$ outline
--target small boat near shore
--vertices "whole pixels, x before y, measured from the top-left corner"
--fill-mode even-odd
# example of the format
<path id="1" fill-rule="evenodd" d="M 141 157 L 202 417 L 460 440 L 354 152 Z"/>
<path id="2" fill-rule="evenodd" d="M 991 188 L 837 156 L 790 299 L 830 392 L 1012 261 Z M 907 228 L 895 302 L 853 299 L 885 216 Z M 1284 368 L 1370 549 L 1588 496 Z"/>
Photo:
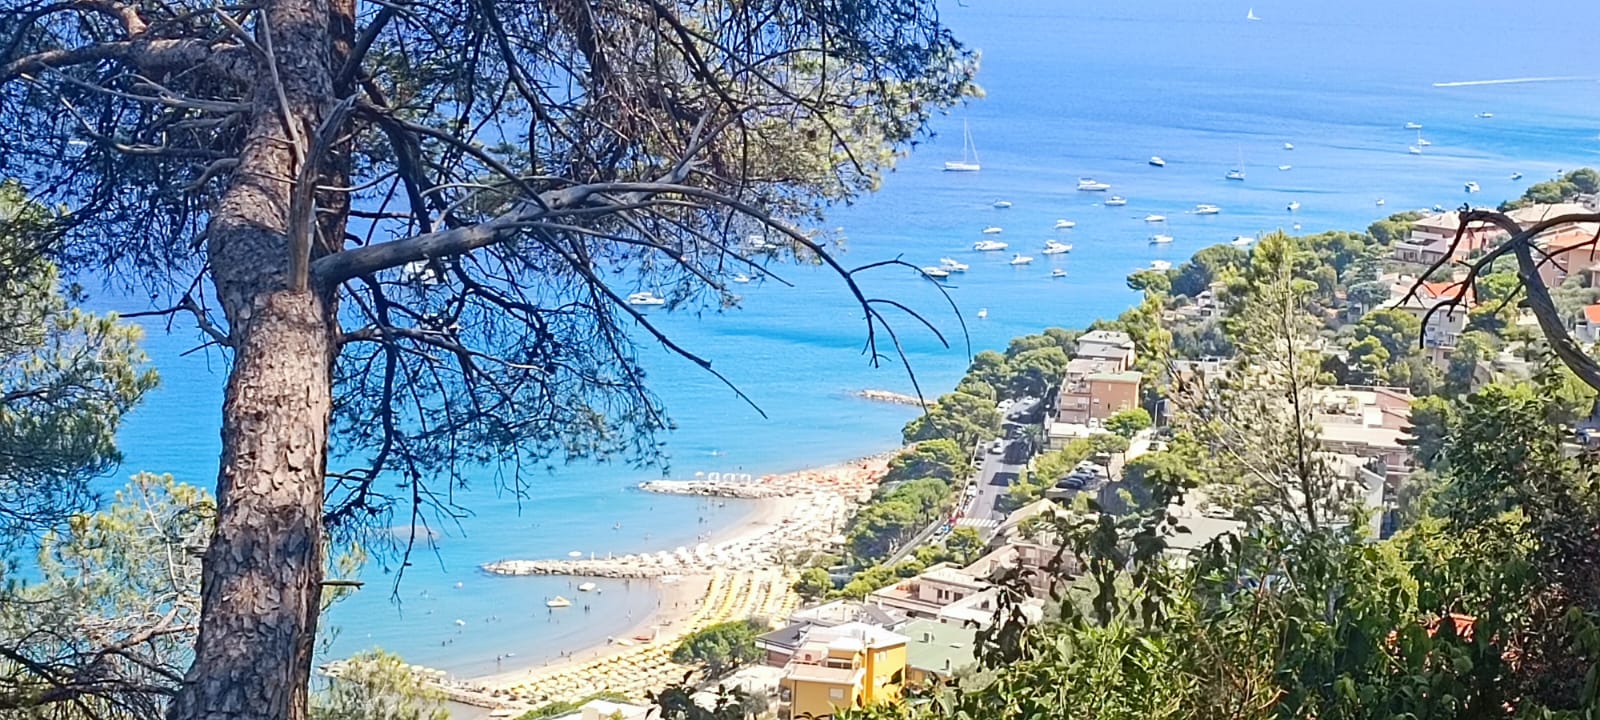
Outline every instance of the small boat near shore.
<path id="1" fill-rule="evenodd" d="M 1018 254 L 1017 253 L 1009 263 L 1010 265 L 1017 266 L 1029 264 L 1033 261 L 1034 257 Z"/>
<path id="2" fill-rule="evenodd" d="M 1282 145 L 1284 150 L 1291 151 L 1295 149 L 1295 147 L 1291 142 L 1286 142 Z"/>
<path id="3" fill-rule="evenodd" d="M 1062 243 L 1052 240 L 1047 242 L 1041 253 L 1047 255 L 1069 253 L 1074 247 L 1070 244 Z"/>
<path id="4" fill-rule="evenodd" d="M 944 172 L 977 172 L 981 170 L 981 166 L 976 149 L 971 136 L 969 123 L 964 119 L 963 124 L 963 158 L 959 161 L 948 161 L 944 163 Z"/>
<path id="5" fill-rule="evenodd" d="M 1225 175 L 1225 179 L 1235 181 L 1244 181 L 1246 178 L 1244 171 L 1236 168 L 1228 171 Z"/>
<path id="6" fill-rule="evenodd" d="M 932 266 L 920 268 L 921 273 L 930 278 L 944 278 L 949 276 L 950 272 L 942 267 Z"/>
<path id="7" fill-rule="evenodd" d="M 1231 242 L 1232 246 L 1241 247 L 1247 246 L 1255 242 L 1255 238 L 1250 236 L 1241 236 L 1243 235 L 1235 237 Z"/>
<path id="8" fill-rule="evenodd" d="M 973 249 L 979 251 L 994 251 L 1003 250 L 1009 247 L 1007 243 L 998 241 L 988 240 L 984 240 L 974 244 Z"/>
<path id="9" fill-rule="evenodd" d="M 1192 210 L 1193 214 L 1202 215 L 1213 215 L 1218 214 L 1222 211 L 1220 207 L 1212 204 L 1199 204 Z"/>
<path id="10" fill-rule="evenodd" d="M 626 298 L 626 302 L 631 305 L 638 306 L 660 306 L 665 304 L 666 300 L 649 291 L 643 291 L 631 294 Z"/>
<path id="11" fill-rule="evenodd" d="M 577 586 L 577 589 L 582 592 L 589 592 L 595 590 L 597 586 L 595 582 L 585 582 Z"/>
<path id="12" fill-rule="evenodd" d="M 1297 201 L 1291 201 L 1286 207 L 1289 212 L 1294 212 L 1298 211 L 1301 207 L 1301 203 Z"/>
<path id="13" fill-rule="evenodd" d="M 1065 277 L 1066 273 L 1065 269 L 1060 268 L 1056 268 L 1052 270 L 1051 275 L 1052 278 L 1058 278 Z"/>
<path id="14" fill-rule="evenodd" d="M 1148 160 L 1148 164 L 1154 167 L 1165 167 L 1166 161 L 1159 156 L 1153 156 Z"/>
<path id="15" fill-rule="evenodd" d="M 1076 189 L 1079 191 L 1102 192 L 1110 189 L 1111 185 L 1107 183 L 1097 181 L 1092 178 L 1081 178 L 1078 182 Z"/>
<path id="16" fill-rule="evenodd" d="M 1003 200 L 997 200 L 991 205 L 997 209 L 1007 209 L 1012 207 L 1013 203 L 1009 201 Z"/>
<path id="17" fill-rule="evenodd" d="M 1157 214 L 1149 214 L 1144 219 L 1145 222 L 1150 223 L 1164 222 L 1167 218 L 1165 216 Z"/>
<path id="18" fill-rule="evenodd" d="M 544 602 L 548 608 L 562 608 L 569 607 L 573 604 L 571 601 L 559 595 L 558 595 L 553 598 L 548 599 Z"/>
<path id="19" fill-rule="evenodd" d="M 1004 231 L 1002 227 L 996 226 L 988 226 L 982 230 L 982 234 L 998 234 Z"/>
<path id="20" fill-rule="evenodd" d="M 1064 219 L 1058 219 L 1055 223 L 1053 227 L 1058 230 L 1065 229 L 1070 229 L 1076 226 L 1076 222 Z"/>
<path id="21" fill-rule="evenodd" d="M 1166 271 L 1171 269 L 1172 265 L 1169 261 L 1161 260 L 1153 260 L 1149 265 L 1148 269 L 1156 271 Z"/>
<path id="22" fill-rule="evenodd" d="M 1120 206 L 1125 206 L 1128 201 L 1124 198 L 1120 196 L 1112 196 L 1105 201 L 1103 204 L 1109 207 Z"/>
<path id="23" fill-rule="evenodd" d="M 1152 244 L 1169 244 L 1175 240 L 1172 236 L 1164 234 L 1158 234 L 1150 236 L 1149 241 Z"/>
<path id="24" fill-rule="evenodd" d="M 1407 122 L 1404 127 L 1405 129 L 1410 130 L 1420 130 L 1424 127 L 1422 124 L 1415 122 Z"/>
<path id="25" fill-rule="evenodd" d="M 1470 193 L 1476 193 L 1480 191 L 1480 188 L 1478 183 L 1471 181 L 1467 181 L 1464 185 L 1465 192 Z"/>
<path id="26" fill-rule="evenodd" d="M 969 265 L 950 258 L 946 257 L 940 259 L 940 267 L 948 272 L 965 272 L 969 269 Z"/>

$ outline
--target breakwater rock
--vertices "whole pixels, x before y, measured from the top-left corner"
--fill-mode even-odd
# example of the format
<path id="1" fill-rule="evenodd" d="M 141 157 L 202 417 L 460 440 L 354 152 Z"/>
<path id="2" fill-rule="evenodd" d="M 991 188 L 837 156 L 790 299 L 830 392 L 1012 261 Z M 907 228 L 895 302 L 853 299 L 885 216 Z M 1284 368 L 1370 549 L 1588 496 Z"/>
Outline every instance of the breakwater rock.
<path id="1" fill-rule="evenodd" d="M 922 407 L 926 405 L 921 399 L 915 396 L 891 391 L 874 389 L 866 389 L 855 392 L 858 397 L 871 401 Z"/>
<path id="2" fill-rule="evenodd" d="M 492 574 L 517 576 L 536 575 L 561 575 L 621 579 L 647 579 L 685 572 L 688 568 L 682 567 L 665 567 L 631 563 L 614 560 L 503 560 L 482 565 L 483 570 Z"/>
<path id="3" fill-rule="evenodd" d="M 732 482 L 703 480 L 683 481 L 660 480 L 639 483 L 639 489 L 649 492 L 665 494 L 691 495 L 745 499 L 759 499 L 789 497 L 800 494 L 807 489 L 777 484 L 756 482 Z"/>

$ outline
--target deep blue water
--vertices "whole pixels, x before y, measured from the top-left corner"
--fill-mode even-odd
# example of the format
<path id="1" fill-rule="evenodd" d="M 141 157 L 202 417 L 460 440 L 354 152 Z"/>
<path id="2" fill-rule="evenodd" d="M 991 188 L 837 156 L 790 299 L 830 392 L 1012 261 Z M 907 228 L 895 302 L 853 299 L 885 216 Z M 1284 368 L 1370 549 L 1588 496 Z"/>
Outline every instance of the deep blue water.
<path id="1" fill-rule="evenodd" d="M 1559 170 L 1595 163 L 1600 144 L 1600 84 L 1578 81 L 1435 88 L 1431 83 L 1582 74 L 1590 68 L 1588 31 L 1600 20 L 1600 4 L 1536 0 L 1509 6 L 1484 0 L 1256 2 L 1260 22 L 1245 22 L 1247 4 L 1154 0 L 1093 4 L 1058 0 L 972 0 L 946 6 L 946 19 L 969 45 L 982 50 L 985 99 L 936 121 L 938 136 L 924 143 L 885 181 L 882 192 L 829 215 L 848 237 L 846 261 L 857 264 L 898 256 L 923 266 L 950 255 L 973 265 L 950 285 L 977 350 L 1050 325 L 1077 326 L 1117 313 L 1136 298 L 1122 283 L 1126 273 L 1155 259 L 1182 260 L 1205 245 L 1301 223 L 1305 232 L 1360 228 L 1389 211 L 1466 201 L 1462 182 L 1480 182 L 1479 202 L 1494 203 Z M 620 631 L 656 601 L 644 588 L 607 585 L 590 614 L 566 613 L 556 625 L 539 601 L 568 589 L 566 579 L 482 577 L 475 566 L 497 558 L 670 549 L 739 516 L 740 507 L 709 508 L 691 499 L 647 496 L 628 489 L 652 473 L 581 465 L 544 477 L 521 505 L 484 478 L 459 498 L 477 514 L 441 536 L 435 552 L 419 555 L 398 591 L 380 563 L 364 571 L 367 587 L 329 613 L 335 657 L 376 643 L 417 662 L 465 674 L 493 671 L 495 654 L 516 652 L 515 662 L 534 662 Z M 868 387 L 910 390 L 904 371 L 892 366 L 873 371 L 860 353 L 864 326 L 838 281 L 813 268 L 777 268 L 796 288 L 751 284 L 742 308 L 722 313 L 655 315 L 685 345 L 708 357 L 768 413 L 764 420 L 709 376 L 648 343 L 641 355 L 679 427 L 668 439 L 675 476 L 706 470 L 783 471 L 891 448 L 909 411 L 855 400 L 848 391 Z M 215 356 L 179 354 L 196 344 L 192 334 L 153 331 L 147 344 L 164 381 L 122 432 L 126 472 L 149 469 L 210 486 L 216 471 L 222 362 Z M 967 364 L 963 344 L 947 350 L 908 321 L 899 324 L 918 376 L 930 394 L 949 387 Z M 958 321 L 926 281 L 896 269 L 869 277 L 868 290 L 913 304 L 958 339 Z M 990 223 L 1006 228 L 1001 238 L 1038 259 L 1029 268 L 1008 267 L 1009 254 L 970 251 Z M 985 169 L 977 174 L 943 174 L 941 163 L 960 156 L 962 119 L 968 120 Z M 1083 175 L 1109 182 L 1131 202 L 1121 209 L 1098 206 L 1104 195 L 1072 190 Z M 1159 250 L 1148 245 L 1147 213 L 1165 214 L 1176 242 Z M 1406 121 L 1422 122 L 1433 145 L 1423 156 L 1407 155 Z M 1042 256 L 1036 251 L 1052 236 L 1077 246 L 1069 256 Z M 1198 202 L 1223 206 L 1217 217 L 1185 214 Z M 1247 182 L 1226 182 L 1222 173 L 1242 160 Z M 1071 232 L 1050 229 L 1057 217 L 1078 222 Z M 1144 164 L 1155 153 L 1169 161 L 1163 170 Z M 1016 203 L 1009 211 L 989 207 L 1001 197 Z M 1293 217 L 1284 207 L 1294 199 L 1304 205 Z M 1537 38 L 1517 47 L 1507 38 Z"/>

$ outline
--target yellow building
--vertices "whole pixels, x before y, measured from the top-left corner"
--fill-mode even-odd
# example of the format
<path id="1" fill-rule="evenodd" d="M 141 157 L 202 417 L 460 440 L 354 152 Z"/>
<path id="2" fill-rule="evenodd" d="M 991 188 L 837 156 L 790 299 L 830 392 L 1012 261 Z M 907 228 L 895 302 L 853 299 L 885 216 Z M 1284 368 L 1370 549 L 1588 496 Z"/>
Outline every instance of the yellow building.
<path id="1" fill-rule="evenodd" d="M 785 674 L 780 686 L 780 700 L 786 704 L 780 711 L 780 715 L 799 720 L 829 718 L 839 709 L 861 707 L 899 699 L 905 680 L 907 665 L 907 637 L 872 625 L 856 622 L 832 627 L 816 627 L 811 629 L 785 667 Z"/>

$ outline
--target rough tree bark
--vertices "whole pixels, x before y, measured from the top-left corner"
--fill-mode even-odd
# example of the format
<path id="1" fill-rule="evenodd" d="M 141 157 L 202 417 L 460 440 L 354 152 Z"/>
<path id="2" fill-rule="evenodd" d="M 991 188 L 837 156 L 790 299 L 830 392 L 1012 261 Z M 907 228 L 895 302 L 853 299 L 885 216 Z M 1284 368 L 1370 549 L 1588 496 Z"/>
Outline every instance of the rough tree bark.
<path id="1" fill-rule="evenodd" d="M 303 719 L 319 606 L 324 557 L 322 511 L 337 324 L 332 294 L 306 285 L 305 268 L 315 223 L 294 221 L 295 180 L 305 162 L 318 163 L 309 141 L 334 103 L 328 0 L 271 0 L 262 7 L 249 130 L 237 171 L 208 222 L 206 237 L 218 297 L 230 323 L 235 354 L 224 403 L 216 531 L 204 560 L 201 627 L 193 663 L 169 715 L 175 720 Z"/>

